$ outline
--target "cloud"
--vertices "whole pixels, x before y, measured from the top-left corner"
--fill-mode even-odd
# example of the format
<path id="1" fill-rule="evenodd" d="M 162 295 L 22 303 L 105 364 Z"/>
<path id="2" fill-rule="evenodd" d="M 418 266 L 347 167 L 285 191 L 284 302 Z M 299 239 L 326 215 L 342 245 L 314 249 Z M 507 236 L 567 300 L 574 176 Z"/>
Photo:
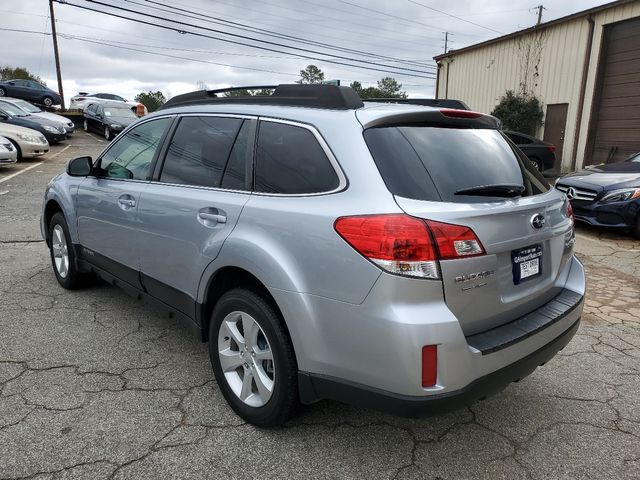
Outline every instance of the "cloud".
<path id="1" fill-rule="evenodd" d="M 159 28 L 55 3 L 64 88 L 67 99 L 79 91 L 108 92 L 132 98 L 141 91 L 158 90 L 174 95 L 195 89 L 198 81 L 203 81 L 211 88 L 229 86 L 274 84 L 296 81 L 299 70 L 312 63 L 318 65 L 325 73 L 326 79 L 359 80 L 366 86 L 387 75 L 396 77 L 411 96 L 434 96 L 434 79 L 388 73 L 338 65 L 325 61 L 306 59 Z M 329 51 L 315 42 L 329 43 L 344 49 L 333 53 L 344 57 L 364 59 L 373 62 L 367 67 L 381 69 L 402 64 L 364 56 L 362 52 L 408 60 L 429 66 L 405 67 L 434 72 L 433 56 L 443 51 L 443 31 L 451 32 L 450 48 L 459 48 L 498 36 L 493 32 L 424 8 L 405 0 L 391 3 L 383 0 L 277 0 L 245 1 L 221 0 L 214 3 L 204 0 L 173 2 L 166 0 L 114 0 L 111 5 L 145 12 L 161 17 L 167 21 L 146 17 L 148 21 L 165 24 L 180 29 L 278 50 L 289 50 L 280 46 L 263 44 L 210 31 L 221 30 L 309 50 Z M 446 5 L 428 0 L 418 1 L 484 26 L 506 33 L 533 25 L 536 19 L 529 0 L 495 0 L 489 3 L 477 0 L 464 0 Z M 49 86 L 57 86 L 50 36 L 4 31 L 2 64 L 22 66 L 46 79 Z M 3 28 L 50 32 L 47 3 L 40 0 L 21 0 L 0 6 Z M 594 0 L 545 1 L 544 19 L 549 20 L 600 4 Z M 276 32 L 280 38 L 259 32 L 221 26 L 220 19 Z M 73 3 L 101 10 L 117 11 L 92 2 L 72 0 Z M 177 22 L 201 25 L 211 30 L 201 30 Z M 299 42 L 287 36 L 303 37 L 311 43 Z M 186 10 L 181 13 L 162 4 Z M 309 51 L 299 55 L 318 56 Z M 349 64 L 353 61 L 335 59 Z"/>

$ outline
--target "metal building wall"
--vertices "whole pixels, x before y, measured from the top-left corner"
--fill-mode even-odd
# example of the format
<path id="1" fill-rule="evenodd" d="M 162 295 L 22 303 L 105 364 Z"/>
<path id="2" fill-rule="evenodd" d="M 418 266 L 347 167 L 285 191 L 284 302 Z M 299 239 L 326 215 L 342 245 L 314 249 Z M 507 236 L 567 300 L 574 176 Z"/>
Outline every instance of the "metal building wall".
<path id="1" fill-rule="evenodd" d="M 533 32 L 514 37 L 459 53 L 451 52 L 450 56 L 440 60 L 441 65 L 438 78 L 438 97 L 462 99 L 474 110 L 490 113 L 506 90 L 518 91 L 522 76 L 519 62 L 518 41 L 530 42 L 537 33 Z M 577 125 L 578 107 L 589 33 L 588 16 L 582 16 L 538 30 L 544 33 L 545 41 L 538 68 L 538 80 L 531 89 L 543 103 L 545 114 L 547 104 L 569 103 L 564 139 L 562 171 L 568 171 L 571 166 Z M 593 44 L 589 64 L 580 133 L 578 139 L 576 168 L 581 168 L 584 155 L 603 28 L 605 24 L 640 16 L 640 1 L 617 6 L 594 14 Z M 539 138 L 544 135 L 544 125 L 538 133 Z"/>

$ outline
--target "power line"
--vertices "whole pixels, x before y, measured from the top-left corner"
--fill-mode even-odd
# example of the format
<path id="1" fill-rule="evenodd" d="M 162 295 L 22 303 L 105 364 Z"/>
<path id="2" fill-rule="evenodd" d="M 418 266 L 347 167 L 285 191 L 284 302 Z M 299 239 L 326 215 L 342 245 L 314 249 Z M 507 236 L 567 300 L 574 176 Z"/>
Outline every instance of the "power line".
<path id="1" fill-rule="evenodd" d="M 476 26 L 496 33 L 503 35 L 504 33 L 489 27 L 484 26 L 480 24 L 470 21 L 460 17 L 429 6 L 423 4 L 414 0 L 407 0 L 409 2 L 422 7 L 459 20 Z"/>
<path id="2" fill-rule="evenodd" d="M 393 62 L 402 63 L 413 66 L 418 66 L 424 68 L 431 68 L 435 69 L 436 67 L 413 61 L 368 52 L 312 40 L 300 37 L 280 33 L 241 23 L 229 21 L 222 18 L 202 13 L 195 12 L 182 8 L 168 5 L 152 0 L 143 0 L 147 3 L 163 7 L 157 10 L 176 14 L 168 9 L 184 13 L 183 16 L 200 20 L 200 18 L 190 15 L 192 14 L 209 19 L 209 23 L 219 24 L 242 30 L 289 40 L 294 40 L 303 43 L 350 53 L 352 53 Z M 128 2 L 148 8 L 142 3 L 130 0 Z"/>
<path id="3" fill-rule="evenodd" d="M 263 46 L 244 43 L 240 41 L 222 38 L 198 32 L 190 31 L 186 31 L 183 29 L 155 23 L 145 20 L 137 18 L 133 18 L 117 13 L 109 12 L 86 6 L 70 3 L 66 0 L 53 0 L 62 4 L 106 15 L 177 32 L 183 34 L 189 34 L 200 37 L 213 39 L 224 42 L 267 51 L 289 55 L 293 53 Z M 417 71 L 421 75 L 410 73 L 398 72 L 397 70 L 404 68 L 385 65 L 381 68 L 369 67 L 339 61 L 328 58 L 299 54 L 294 56 L 314 60 L 366 70 L 377 71 L 403 76 L 433 79 L 433 73 Z M 168 20 L 173 23 L 190 26 L 204 30 L 217 32 L 216 30 L 175 20 Z M 119 7 L 120 10 L 128 11 L 138 15 L 146 16 L 162 20 L 165 20 L 161 17 Z M 380 64 L 357 59 L 353 60 L 349 59 L 348 60 L 363 63 L 367 63 L 375 65 Z M 245 37 L 245 39 L 262 43 L 274 43 L 261 40 L 250 39 Z M 318 54 L 336 58 L 338 56 L 322 52 Z M 305 50 L 294 47 L 283 45 L 286 48 L 293 50 Z M 221 32 L 221 33 L 238 37 L 244 37 L 240 35 Z M 92 1 L 92 3 L 97 3 L 109 7 L 109 5 L 98 2 Z"/>
<path id="4" fill-rule="evenodd" d="M 354 7 L 368 11 L 374 12 L 384 16 L 396 19 L 415 24 L 428 28 L 440 31 L 440 28 L 432 25 L 398 16 L 381 11 L 367 7 L 362 6 L 345 0 L 335 0 L 344 4 L 350 5 Z"/>
<path id="5" fill-rule="evenodd" d="M 143 50 L 115 44 L 104 40 L 70 34 L 59 33 L 59 37 L 70 40 L 77 40 L 83 42 L 90 43 L 144 53 L 160 56 L 183 60 L 187 60 L 196 62 L 216 65 L 261 72 L 297 77 L 297 74 L 282 72 L 272 70 L 241 66 L 199 59 Z M 4 31 L 20 33 L 40 34 L 50 36 L 52 33 L 27 30 L 4 28 L 0 28 L 0 31 Z M 159 49 L 164 47 L 155 47 Z"/>

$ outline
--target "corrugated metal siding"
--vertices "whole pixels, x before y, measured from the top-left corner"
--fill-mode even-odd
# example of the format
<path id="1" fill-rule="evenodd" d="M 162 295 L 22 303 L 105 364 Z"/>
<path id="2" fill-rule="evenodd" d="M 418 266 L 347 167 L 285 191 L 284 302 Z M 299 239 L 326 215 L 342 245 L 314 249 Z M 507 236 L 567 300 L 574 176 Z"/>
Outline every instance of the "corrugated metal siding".
<path id="1" fill-rule="evenodd" d="M 520 82 L 520 68 L 518 54 L 518 38 L 529 42 L 534 34 L 529 33 L 520 37 L 512 38 L 458 54 L 442 60 L 443 64 L 439 78 L 439 95 L 444 98 L 446 90 L 446 68 L 450 69 L 449 74 L 448 97 L 464 100 L 472 109 L 490 113 L 506 90 L 518 91 Z M 587 18 L 582 16 L 544 29 L 546 37 L 539 65 L 539 80 L 532 90 L 545 104 L 569 103 L 563 150 L 563 170 L 567 170 L 571 162 L 583 68 L 589 30 Z M 634 17 L 640 16 L 640 1 L 613 8 L 594 14 L 594 39 L 590 63 L 583 116 L 580 132 L 577 165 L 581 167 L 590 113 L 602 34 L 602 25 Z M 544 132 L 543 126 L 537 135 L 542 136 Z"/>

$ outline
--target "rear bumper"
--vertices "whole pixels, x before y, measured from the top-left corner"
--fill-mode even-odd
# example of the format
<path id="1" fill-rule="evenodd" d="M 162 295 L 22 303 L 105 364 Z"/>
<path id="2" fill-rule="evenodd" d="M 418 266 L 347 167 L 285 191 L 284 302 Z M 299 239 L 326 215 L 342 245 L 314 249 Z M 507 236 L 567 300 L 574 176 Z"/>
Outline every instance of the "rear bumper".
<path id="1" fill-rule="evenodd" d="M 526 376 L 538 365 L 550 359 L 574 334 L 582 314 L 585 281 L 583 265 L 572 255 L 561 270 L 553 287 L 554 298 L 536 310 L 482 335 L 466 336 L 457 318 L 444 302 L 441 285 L 431 282 L 382 274 L 363 303 L 355 305 L 316 296 L 271 289 L 271 293 L 282 311 L 296 349 L 300 378 L 300 396 L 305 404 L 325 398 L 390 410 L 392 405 L 397 406 L 396 413 L 411 415 L 433 403 L 435 411 L 440 400 L 450 408 L 494 393 L 513 381 Z M 423 345 L 438 345 L 437 385 L 426 388 L 421 386 L 422 364 L 421 353 Z"/>
<path id="2" fill-rule="evenodd" d="M 453 392 L 429 396 L 413 396 L 401 395 L 321 375 L 305 373 L 299 373 L 300 396 L 303 402 L 310 403 L 314 400 L 323 399 L 330 399 L 377 410 L 401 416 L 414 417 L 428 416 L 462 408 L 501 391 L 511 383 L 518 381 L 532 373 L 538 367 L 551 359 L 568 344 L 578 330 L 580 320 L 578 319 L 570 327 L 548 344 L 519 360 L 500 369 L 475 380 L 463 388 Z"/>

